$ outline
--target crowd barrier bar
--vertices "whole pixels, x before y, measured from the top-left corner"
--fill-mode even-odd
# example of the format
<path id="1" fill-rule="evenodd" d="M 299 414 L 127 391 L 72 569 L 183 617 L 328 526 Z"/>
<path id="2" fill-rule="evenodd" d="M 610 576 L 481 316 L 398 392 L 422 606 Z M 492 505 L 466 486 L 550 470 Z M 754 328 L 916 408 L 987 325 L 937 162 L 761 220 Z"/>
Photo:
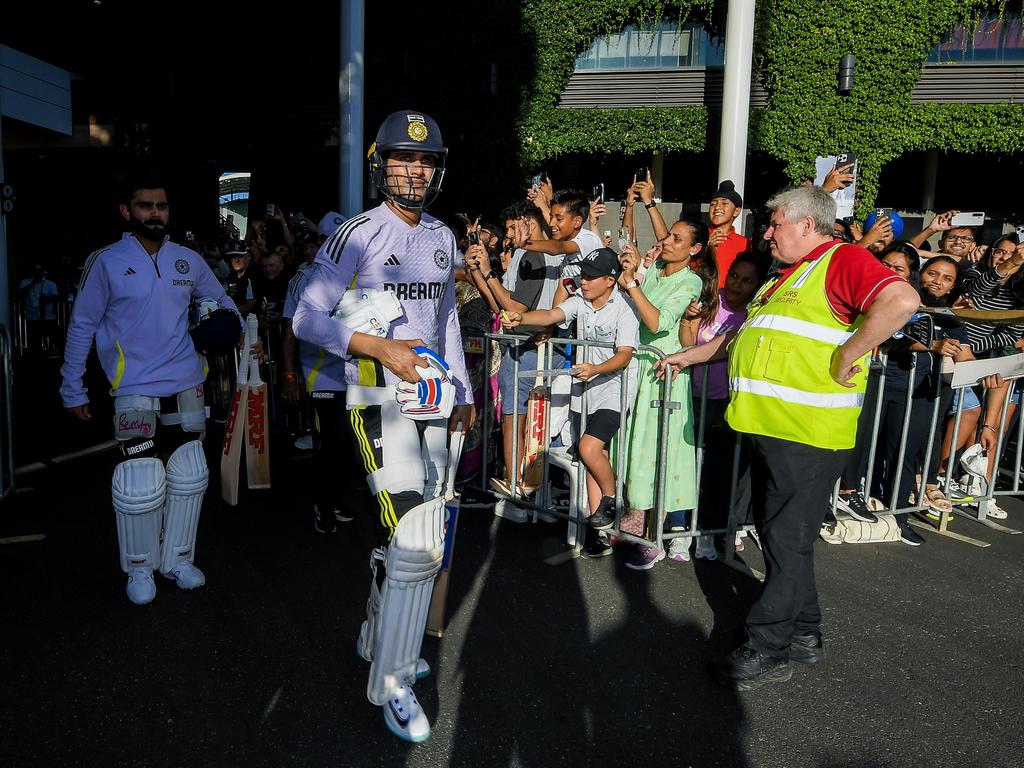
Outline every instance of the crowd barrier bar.
<path id="1" fill-rule="evenodd" d="M 3 402 L 0 406 L 0 457 L 0 500 L 5 498 L 15 489 L 15 475 L 13 445 L 13 431 L 14 427 L 13 412 L 13 350 L 11 338 L 7 326 L 0 324 L 0 378 L 0 398 Z"/>

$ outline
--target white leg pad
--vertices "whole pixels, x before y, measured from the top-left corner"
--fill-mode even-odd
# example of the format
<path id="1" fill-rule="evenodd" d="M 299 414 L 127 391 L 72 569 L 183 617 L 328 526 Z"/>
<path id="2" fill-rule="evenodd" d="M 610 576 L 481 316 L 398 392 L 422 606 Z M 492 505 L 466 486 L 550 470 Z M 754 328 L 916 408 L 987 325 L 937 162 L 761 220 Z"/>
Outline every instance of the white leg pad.
<path id="1" fill-rule="evenodd" d="M 434 581 L 441 566 L 444 538 L 444 499 L 436 499 L 419 505 L 410 510 L 401 518 L 386 555 L 386 577 L 381 593 L 377 637 L 366 695 L 372 703 L 382 706 L 398 693 L 400 687 L 414 684 Z"/>
<path id="2" fill-rule="evenodd" d="M 167 488 L 164 521 L 164 536 L 161 554 L 161 572 L 167 575 L 180 560 L 194 561 L 196 535 L 203 496 L 208 485 L 209 473 L 201 442 L 195 439 L 179 447 L 168 459 L 166 473 Z"/>
<path id="3" fill-rule="evenodd" d="M 161 512 L 164 505 L 165 489 L 165 472 L 162 462 L 155 458 L 128 459 L 117 465 L 112 476 L 112 502 L 115 509 L 121 565 L 123 571 L 127 573 L 130 568 L 146 567 L 156 569 L 160 546 Z"/>

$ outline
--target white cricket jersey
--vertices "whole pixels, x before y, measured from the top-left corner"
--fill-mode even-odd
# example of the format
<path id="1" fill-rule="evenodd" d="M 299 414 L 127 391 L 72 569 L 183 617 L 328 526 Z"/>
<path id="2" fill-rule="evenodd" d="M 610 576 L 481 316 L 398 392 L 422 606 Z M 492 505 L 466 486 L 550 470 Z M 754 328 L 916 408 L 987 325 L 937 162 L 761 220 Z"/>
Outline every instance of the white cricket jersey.
<path id="1" fill-rule="evenodd" d="M 453 257 L 456 251 L 455 239 L 450 229 L 438 220 L 424 213 L 419 225 L 411 227 L 383 204 L 344 222 L 320 248 L 306 288 L 299 300 L 293 319 L 293 331 L 297 337 L 345 359 L 345 375 L 347 383 L 368 386 L 395 385 L 399 378 L 375 361 L 348 357 L 348 348 L 353 330 L 329 316 L 345 289 L 352 287 L 382 289 L 393 292 L 403 307 L 404 315 L 392 322 L 387 339 L 420 339 L 448 362 L 456 389 L 456 404 L 473 403 L 465 365 L 460 330 L 455 304 Z"/>

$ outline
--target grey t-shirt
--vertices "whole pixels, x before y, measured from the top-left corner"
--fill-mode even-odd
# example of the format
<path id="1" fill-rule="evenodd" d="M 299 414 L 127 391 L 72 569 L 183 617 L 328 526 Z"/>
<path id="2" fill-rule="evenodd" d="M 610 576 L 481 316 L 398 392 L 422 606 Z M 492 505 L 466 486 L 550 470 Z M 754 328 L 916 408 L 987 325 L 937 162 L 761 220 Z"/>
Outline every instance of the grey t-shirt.
<path id="1" fill-rule="evenodd" d="M 631 300 L 616 287 L 607 301 L 601 308 L 594 308 L 592 303 L 578 294 L 571 296 L 558 307 L 566 315 L 561 327 L 568 328 L 573 321 L 577 321 L 577 337 L 581 339 L 611 343 L 615 348 L 575 346 L 575 362 L 599 364 L 612 358 L 618 349 L 628 346 L 635 350 L 639 347 L 639 317 Z M 613 374 L 602 374 L 586 382 L 574 381 L 570 408 L 576 412 L 581 412 L 581 398 L 585 387 L 587 392 L 587 413 L 591 414 L 599 410 L 609 409 L 619 413 L 621 402 L 620 371 Z M 633 358 L 627 370 L 627 406 L 631 407 L 635 395 L 636 377 L 636 362 Z"/>

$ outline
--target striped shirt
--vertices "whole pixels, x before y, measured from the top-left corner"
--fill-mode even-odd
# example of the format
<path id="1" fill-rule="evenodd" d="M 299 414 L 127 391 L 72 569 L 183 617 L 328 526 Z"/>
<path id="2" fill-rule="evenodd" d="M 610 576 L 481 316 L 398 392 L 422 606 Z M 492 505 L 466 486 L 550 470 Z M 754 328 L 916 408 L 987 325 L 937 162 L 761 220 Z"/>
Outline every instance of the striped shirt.
<path id="1" fill-rule="evenodd" d="M 1021 309 L 1024 304 L 1014 294 L 1012 288 L 1012 279 L 1004 285 L 1000 284 L 1003 278 L 992 268 L 985 271 L 979 270 L 975 264 L 969 264 L 964 270 L 962 275 L 963 293 L 969 296 L 976 307 L 983 310 L 1012 310 Z M 965 323 L 972 352 L 978 357 L 981 352 L 1012 346 L 1024 336 L 1024 325 L 1001 326 L 968 322 Z"/>

